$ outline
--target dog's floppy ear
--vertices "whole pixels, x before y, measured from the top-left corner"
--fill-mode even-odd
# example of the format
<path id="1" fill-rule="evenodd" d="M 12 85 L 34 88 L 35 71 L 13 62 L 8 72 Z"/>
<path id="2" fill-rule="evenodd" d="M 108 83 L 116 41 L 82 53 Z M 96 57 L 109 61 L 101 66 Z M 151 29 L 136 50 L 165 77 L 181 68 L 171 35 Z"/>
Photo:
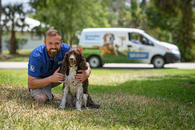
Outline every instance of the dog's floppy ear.
<path id="1" fill-rule="evenodd" d="M 65 74 L 67 72 L 69 64 L 68 55 L 68 53 L 66 53 L 63 60 L 62 65 L 60 68 L 60 71 L 58 72 Z"/>
<path id="2" fill-rule="evenodd" d="M 86 62 L 86 60 L 82 53 L 80 51 L 79 60 L 79 69 L 83 70 L 87 70 L 88 68 Z"/>

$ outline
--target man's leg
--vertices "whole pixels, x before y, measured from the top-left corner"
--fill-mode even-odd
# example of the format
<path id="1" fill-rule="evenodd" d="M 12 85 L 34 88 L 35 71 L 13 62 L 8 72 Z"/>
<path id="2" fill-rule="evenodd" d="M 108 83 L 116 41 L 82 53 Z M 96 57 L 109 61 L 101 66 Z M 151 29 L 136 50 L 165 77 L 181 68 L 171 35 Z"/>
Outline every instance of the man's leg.
<path id="1" fill-rule="evenodd" d="M 51 91 L 51 89 L 57 85 L 58 84 L 52 84 L 54 83 L 50 84 L 49 85 L 44 87 L 45 88 L 35 89 L 28 89 L 30 90 L 31 98 L 32 96 L 35 100 L 37 102 L 41 104 L 43 104 L 47 102 L 48 100 L 52 100 L 53 99 L 53 95 Z"/>
<path id="2" fill-rule="evenodd" d="M 42 104 L 46 103 L 48 101 L 48 97 L 44 94 L 42 93 L 40 93 L 38 94 L 33 97 L 37 103 Z"/>

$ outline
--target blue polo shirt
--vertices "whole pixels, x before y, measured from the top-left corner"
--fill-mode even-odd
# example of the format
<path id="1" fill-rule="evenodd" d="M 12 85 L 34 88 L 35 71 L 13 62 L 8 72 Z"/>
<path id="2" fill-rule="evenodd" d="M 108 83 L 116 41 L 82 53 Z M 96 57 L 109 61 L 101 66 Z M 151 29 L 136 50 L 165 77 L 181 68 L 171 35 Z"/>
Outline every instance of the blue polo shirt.
<path id="1" fill-rule="evenodd" d="M 57 56 L 53 59 L 49 57 L 47 52 L 46 47 L 45 45 L 41 45 L 34 49 L 30 55 L 29 59 L 28 68 L 28 75 L 33 76 L 31 77 L 43 78 L 47 77 L 53 74 L 58 67 L 62 65 L 62 62 L 65 54 L 71 47 L 68 45 L 64 43 L 62 43 L 61 47 L 60 52 L 58 52 Z M 50 69 L 51 60 L 54 60 L 52 69 L 51 67 Z"/>

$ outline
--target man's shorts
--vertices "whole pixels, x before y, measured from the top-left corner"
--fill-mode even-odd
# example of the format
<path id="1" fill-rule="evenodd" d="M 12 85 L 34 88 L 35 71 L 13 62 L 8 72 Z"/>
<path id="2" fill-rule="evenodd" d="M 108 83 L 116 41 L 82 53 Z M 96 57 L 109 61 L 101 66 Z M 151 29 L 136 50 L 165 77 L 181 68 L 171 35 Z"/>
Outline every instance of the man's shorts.
<path id="1" fill-rule="evenodd" d="M 56 83 L 52 83 L 42 88 L 36 89 L 29 89 L 31 97 L 33 97 L 41 93 L 46 95 L 50 101 L 51 100 L 53 99 L 53 95 L 51 91 L 52 88 L 60 84 Z"/>

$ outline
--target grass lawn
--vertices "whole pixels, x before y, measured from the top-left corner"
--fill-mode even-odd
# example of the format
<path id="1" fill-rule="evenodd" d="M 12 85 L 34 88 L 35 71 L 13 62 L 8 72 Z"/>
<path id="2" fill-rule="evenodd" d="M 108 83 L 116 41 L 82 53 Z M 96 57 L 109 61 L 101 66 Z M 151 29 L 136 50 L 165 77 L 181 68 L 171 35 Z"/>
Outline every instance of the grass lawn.
<path id="1" fill-rule="evenodd" d="M 58 109 L 58 104 L 54 101 L 59 101 L 61 97 L 61 87 L 57 87 L 53 89 L 55 100 L 44 105 L 40 105 L 34 102 L 30 97 L 27 88 L 27 70 L 12 70 L 0 69 L 0 129 L 129 129 L 133 128 L 140 129 L 195 129 L 195 70 L 162 69 L 158 70 L 154 69 L 146 70 L 119 70 L 97 69 L 93 69 L 89 80 L 89 91 L 94 101 L 101 105 L 101 109 L 94 109 L 79 111 L 72 108 L 68 108 L 65 110 Z"/>
<path id="2" fill-rule="evenodd" d="M 4 54 L 0 55 L 0 61 L 3 62 L 28 62 L 30 54 L 32 51 L 33 50 L 29 50 L 25 49 L 27 50 L 19 50 L 16 55 L 10 55 L 8 51 L 8 50 L 3 51 L 3 53 Z"/>

